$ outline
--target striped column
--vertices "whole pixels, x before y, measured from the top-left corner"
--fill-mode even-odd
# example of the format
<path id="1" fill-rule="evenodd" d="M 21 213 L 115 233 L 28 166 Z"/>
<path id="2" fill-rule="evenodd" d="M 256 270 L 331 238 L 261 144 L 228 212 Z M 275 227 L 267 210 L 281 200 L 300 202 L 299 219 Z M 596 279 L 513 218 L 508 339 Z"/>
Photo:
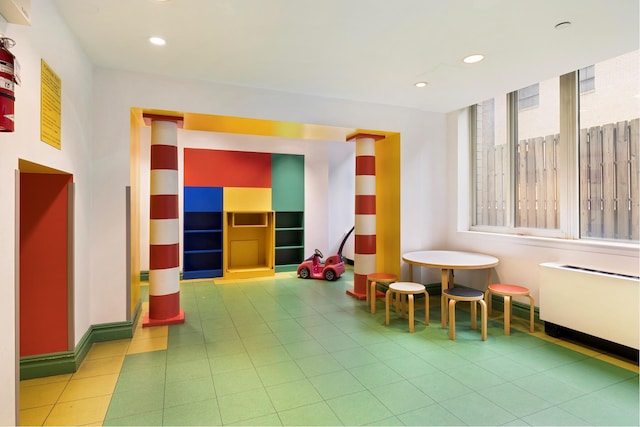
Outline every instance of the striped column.
<path id="1" fill-rule="evenodd" d="M 178 173 L 178 154 L 177 137 L 178 117 L 144 116 L 151 121 L 150 178 L 150 223 L 149 272 L 149 311 L 143 319 L 143 327 L 184 323 L 184 312 L 180 307 L 179 242 Z"/>
<path id="2" fill-rule="evenodd" d="M 354 255 L 354 290 L 347 290 L 347 294 L 359 299 L 366 299 L 366 289 L 367 275 L 376 272 L 376 188 L 375 165 L 375 141 L 385 136 L 359 133 L 348 137 L 347 141 L 355 140 L 356 146 L 355 191 L 355 225 L 354 236 L 355 240 Z"/>

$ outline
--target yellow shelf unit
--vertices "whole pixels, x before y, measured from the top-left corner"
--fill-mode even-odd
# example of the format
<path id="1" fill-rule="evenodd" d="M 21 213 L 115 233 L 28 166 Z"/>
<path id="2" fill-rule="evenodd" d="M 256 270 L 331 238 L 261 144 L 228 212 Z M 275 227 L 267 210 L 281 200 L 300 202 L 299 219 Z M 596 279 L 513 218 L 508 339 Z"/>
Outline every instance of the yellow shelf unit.
<path id="1" fill-rule="evenodd" d="M 273 211 L 265 211 L 261 212 L 225 212 L 224 231 L 226 246 L 224 252 L 224 279 L 238 279 L 273 276 L 275 272 L 275 220 Z"/>

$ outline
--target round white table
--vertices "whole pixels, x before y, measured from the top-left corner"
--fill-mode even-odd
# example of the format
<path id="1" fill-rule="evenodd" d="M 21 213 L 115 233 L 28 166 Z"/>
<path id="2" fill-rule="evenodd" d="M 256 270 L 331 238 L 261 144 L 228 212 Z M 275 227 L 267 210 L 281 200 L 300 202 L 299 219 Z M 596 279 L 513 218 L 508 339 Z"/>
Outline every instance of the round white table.
<path id="1" fill-rule="evenodd" d="M 441 269 L 441 286 L 443 290 L 453 286 L 453 271 L 457 269 L 459 270 L 470 269 L 488 269 L 488 281 L 487 288 L 491 281 L 491 269 L 497 265 L 499 261 L 496 257 L 489 255 L 468 252 L 439 250 L 430 250 L 428 251 L 419 251 L 407 253 L 402 256 L 402 259 L 409 264 L 409 282 L 413 281 L 413 266 L 416 266 Z M 441 308 L 442 328 L 446 328 L 446 311 L 444 293 L 441 298 Z"/>

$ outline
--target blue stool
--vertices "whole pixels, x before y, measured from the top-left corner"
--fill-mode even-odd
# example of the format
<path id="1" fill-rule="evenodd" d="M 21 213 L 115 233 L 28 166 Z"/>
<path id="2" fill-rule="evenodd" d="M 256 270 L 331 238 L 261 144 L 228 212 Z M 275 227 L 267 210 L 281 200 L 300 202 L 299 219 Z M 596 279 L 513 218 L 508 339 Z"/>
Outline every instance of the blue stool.
<path id="1" fill-rule="evenodd" d="M 481 307 L 481 336 L 483 341 L 486 340 L 487 334 L 487 307 L 484 298 L 484 293 L 478 290 L 466 288 L 451 288 L 443 290 L 443 296 L 445 299 L 445 308 L 448 300 L 449 312 L 449 336 L 451 340 L 455 340 L 455 305 L 457 301 L 467 301 L 471 302 L 471 329 L 477 329 L 476 320 L 477 314 L 476 307 L 476 303 L 480 303 Z M 441 314 L 445 316 L 446 312 Z"/>

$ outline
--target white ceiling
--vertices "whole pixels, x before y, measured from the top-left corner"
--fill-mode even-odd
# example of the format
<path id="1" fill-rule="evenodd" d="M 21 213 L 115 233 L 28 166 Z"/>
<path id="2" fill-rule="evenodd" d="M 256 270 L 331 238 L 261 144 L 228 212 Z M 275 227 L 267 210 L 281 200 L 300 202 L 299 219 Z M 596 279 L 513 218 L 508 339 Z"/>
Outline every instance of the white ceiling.
<path id="1" fill-rule="evenodd" d="M 174 0 L 162 2 L 155 0 L 55 0 L 61 13 L 94 63 L 102 67 L 212 81 L 235 85 L 409 107 L 436 112 L 446 112 L 637 49 L 639 45 L 639 0 Z M 481 52 L 487 59 L 477 64 L 463 64 L 462 57 Z M 147 38 L 154 35 L 167 39 L 165 47 L 150 46 Z M 564 20 L 572 23 L 567 29 L 558 30 L 553 27 Z M 414 87 L 416 81 L 428 81 L 428 86 L 421 89 Z"/>

